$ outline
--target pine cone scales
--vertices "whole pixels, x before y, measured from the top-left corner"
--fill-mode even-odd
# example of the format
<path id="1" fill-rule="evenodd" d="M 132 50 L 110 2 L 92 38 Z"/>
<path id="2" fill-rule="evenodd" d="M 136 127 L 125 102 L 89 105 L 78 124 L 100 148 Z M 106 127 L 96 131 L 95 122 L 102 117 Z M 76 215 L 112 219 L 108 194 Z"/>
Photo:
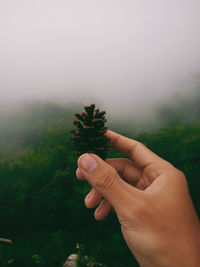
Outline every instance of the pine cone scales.
<path id="1" fill-rule="evenodd" d="M 107 155 L 108 149 L 108 145 L 106 144 L 110 141 L 109 140 L 105 135 L 106 131 L 107 131 L 107 127 L 104 126 L 107 121 L 105 117 L 106 112 L 104 111 L 99 111 L 99 109 L 95 109 L 95 105 L 93 104 L 89 106 L 85 106 L 84 108 L 86 112 L 82 112 L 81 114 L 75 114 L 75 115 L 77 119 L 75 121 L 74 119 L 74 124 L 77 129 L 69 131 L 74 135 L 72 138 L 72 142 L 77 152 L 77 156 L 79 156 L 84 153 L 94 153 L 98 155 L 103 159 L 105 160 Z"/>

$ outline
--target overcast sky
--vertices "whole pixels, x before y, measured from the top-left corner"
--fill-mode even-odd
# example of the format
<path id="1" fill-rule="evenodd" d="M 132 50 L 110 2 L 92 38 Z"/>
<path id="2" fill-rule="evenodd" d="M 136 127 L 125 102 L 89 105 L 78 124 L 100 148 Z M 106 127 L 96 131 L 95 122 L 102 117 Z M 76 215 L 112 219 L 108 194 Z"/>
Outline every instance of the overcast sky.
<path id="1" fill-rule="evenodd" d="M 43 100 L 82 101 L 88 104 L 94 101 L 100 101 L 104 103 L 106 109 L 116 109 L 124 106 L 123 112 L 136 109 L 142 112 L 149 103 L 157 102 L 183 89 L 200 71 L 200 0 L 194 0 L 60 0 L 0 0 L 0 104 L 10 106 L 21 101 L 34 100 Z"/>

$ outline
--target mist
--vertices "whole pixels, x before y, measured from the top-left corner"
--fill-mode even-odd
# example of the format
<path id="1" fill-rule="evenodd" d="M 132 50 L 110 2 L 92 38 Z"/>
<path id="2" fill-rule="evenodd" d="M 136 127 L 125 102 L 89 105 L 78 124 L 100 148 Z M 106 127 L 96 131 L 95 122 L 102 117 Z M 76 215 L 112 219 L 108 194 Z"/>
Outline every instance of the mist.
<path id="1" fill-rule="evenodd" d="M 159 105 L 164 101 L 170 101 L 178 94 L 188 94 L 196 87 L 199 80 L 200 60 L 199 48 L 200 44 L 200 2 L 196 0 L 171 0 L 167 1 L 149 0 L 136 1 L 124 0 L 97 1 L 91 0 L 53 0 L 37 0 L 31 1 L 23 0 L 13 1 L 0 0 L 0 87 L 1 97 L 0 101 L 1 111 L 10 111 L 23 104 L 35 101 L 46 101 L 62 103 L 80 103 L 89 104 L 93 102 L 98 103 L 111 113 L 124 117 L 133 114 L 148 116 L 153 112 L 154 107 Z"/>

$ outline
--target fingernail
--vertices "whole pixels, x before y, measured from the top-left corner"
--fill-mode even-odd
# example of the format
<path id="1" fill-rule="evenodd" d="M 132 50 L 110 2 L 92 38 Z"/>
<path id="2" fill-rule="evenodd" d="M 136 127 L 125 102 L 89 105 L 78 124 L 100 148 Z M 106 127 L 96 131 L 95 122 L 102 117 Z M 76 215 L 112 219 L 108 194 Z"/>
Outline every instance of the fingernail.
<path id="1" fill-rule="evenodd" d="M 80 166 L 87 172 L 90 173 L 97 167 L 97 163 L 95 159 L 90 155 L 86 153 L 87 154 L 83 154 L 79 159 Z"/>
<path id="2" fill-rule="evenodd" d="M 97 215 L 100 211 L 101 213 L 102 208 L 102 204 L 100 202 L 100 204 L 96 210 L 95 212 Z"/>
<path id="3" fill-rule="evenodd" d="M 87 195 L 85 199 L 88 200 L 90 199 L 93 193 L 92 192 L 91 190 Z"/>

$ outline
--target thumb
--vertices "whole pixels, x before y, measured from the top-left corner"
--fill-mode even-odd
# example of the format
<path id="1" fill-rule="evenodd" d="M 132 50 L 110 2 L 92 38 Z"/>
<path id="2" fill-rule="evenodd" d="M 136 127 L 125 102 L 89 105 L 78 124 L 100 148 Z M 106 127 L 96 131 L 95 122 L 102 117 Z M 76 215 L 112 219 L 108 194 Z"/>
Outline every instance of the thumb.
<path id="1" fill-rule="evenodd" d="M 113 167 L 108 164 L 95 154 L 89 154 L 87 153 L 80 156 L 78 160 L 78 167 L 82 174 L 85 178 L 92 186 L 94 188 L 108 200 L 117 212 L 119 212 L 127 208 L 127 205 L 130 206 L 130 201 L 135 201 L 137 192 L 137 189 L 128 184 L 123 180 L 121 178 Z"/>

